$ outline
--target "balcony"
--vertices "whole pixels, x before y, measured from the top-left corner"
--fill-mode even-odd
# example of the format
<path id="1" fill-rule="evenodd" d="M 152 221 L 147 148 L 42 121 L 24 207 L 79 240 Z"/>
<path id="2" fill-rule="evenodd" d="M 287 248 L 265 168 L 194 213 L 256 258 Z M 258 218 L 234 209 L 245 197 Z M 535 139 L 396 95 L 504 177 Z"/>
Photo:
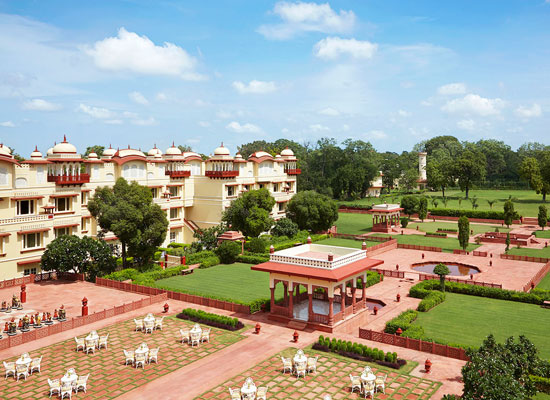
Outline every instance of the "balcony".
<path id="1" fill-rule="evenodd" d="M 48 175 L 47 180 L 48 182 L 52 182 L 58 185 L 81 185 L 90 182 L 90 174 L 81 174 L 79 175 L 58 175 L 60 176 L 54 175 Z"/>
<path id="2" fill-rule="evenodd" d="M 232 171 L 205 171 L 205 176 L 211 178 L 222 178 L 220 179 L 229 178 L 233 178 L 239 176 L 239 172 L 238 170 L 234 170 Z"/>
<path id="3" fill-rule="evenodd" d="M 191 173 L 192 172 L 188 170 L 180 171 L 172 171 L 166 170 L 165 173 L 165 175 L 170 176 L 170 178 L 175 178 L 173 179 L 182 178 L 190 177 Z"/>
<path id="4" fill-rule="evenodd" d="M 288 175 L 297 175 L 301 174 L 301 169 L 286 169 L 285 172 Z"/>

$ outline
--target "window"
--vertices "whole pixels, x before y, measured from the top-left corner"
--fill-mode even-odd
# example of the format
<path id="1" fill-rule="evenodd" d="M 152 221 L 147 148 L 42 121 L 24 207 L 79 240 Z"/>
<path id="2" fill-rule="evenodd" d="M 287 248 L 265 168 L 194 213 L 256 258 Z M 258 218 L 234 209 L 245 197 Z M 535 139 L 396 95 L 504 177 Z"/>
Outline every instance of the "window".
<path id="1" fill-rule="evenodd" d="M 114 174 L 112 173 L 107 173 L 106 176 L 106 180 L 109 181 L 114 181 Z"/>
<path id="2" fill-rule="evenodd" d="M 247 185 L 243 185 L 243 192 L 248 192 L 250 189 L 250 185 L 246 184 Z"/>
<path id="3" fill-rule="evenodd" d="M 71 207 L 72 199 L 69 197 L 58 197 L 60 198 L 55 198 L 55 202 L 56 212 L 63 212 L 70 211 Z"/>
<path id="4" fill-rule="evenodd" d="M 175 232 L 170 232 L 169 241 L 171 243 L 172 243 L 176 242 L 177 238 L 177 233 Z"/>
<path id="5" fill-rule="evenodd" d="M 28 182 L 27 182 L 26 178 L 17 178 L 15 182 L 15 187 L 18 188 L 24 188 L 28 186 Z"/>
<path id="6" fill-rule="evenodd" d="M 55 231 L 55 238 L 57 238 L 64 235 L 71 235 L 72 233 L 72 228 L 70 227 L 65 227 L 61 228 L 56 228 Z"/>
<path id="7" fill-rule="evenodd" d="M 278 192 L 279 190 L 279 184 L 277 183 L 273 183 L 273 192 Z"/>
<path id="8" fill-rule="evenodd" d="M 17 214 L 18 216 L 29 215 L 34 215 L 35 211 L 34 213 L 35 200 L 19 200 L 21 201 L 17 201 Z"/>
<path id="9" fill-rule="evenodd" d="M 82 205 L 86 205 L 88 201 L 89 193 L 90 192 L 82 192 L 81 195 L 81 203 Z"/>
<path id="10" fill-rule="evenodd" d="M 171 208 L 170 211 L 170 219 L 175 219 L 179 218 L 179 208 Z"/>
<path id="11" fill-rule="evenodd" d="M 266 186 L 264 184 L 260 183 L 259 185 L 259 189 L 262 189 Z"/>
<path id="12" fill-rule="evenodd" d="M 28 249 L 37 248 L 41 246 L 41 238 L 42 236 L 40 232 L 36 232 L 38 233 L 32 233 L 24 234 L 23 237 L 23 247 L 24 249 Z"/>
<path id="13" fill-rule="evenodd" d="M 3 186 L 8 184 L 8 170 L 5 168 L 0 168 L 0 185 Z"/>
<path id="14" fill-rule="evenodd" d="M 27 276 L 31 274 L 35 274 L 37 273 L 37 269 L 36 267 L 34 268 L 24 269 L 24 275 Z"/>
<path id="15" fill-rule="evenodd" d="M 94 179 L 98 179 L 100 174 L 100 170 L 98 165 L 94 165 L 91 170 L 91 178 Z"/>
<path id="16" fill-rule="evenodd" d="M 150 180 L 154 179 L 154 173 L 152 172 L 148 172 L 147 175 L 147 179 Z"/>
<path id="17" fill-rule="evenodd" d="M 173 197 L 179 197 L 179 187 L 177 186 L 170 186 L 169 188 L 170 196 Z"/>
<path id="18" fill-rule="evenodd" d="M 283 212 L 285 209 L 285 203 L 283 202 L 279 203 L 278 204 L 278 210 L 279 212 Z"/>
<path id="19" fill-rule="evenodd" d="M 273 174 L 273 163 L 267 161 L 262 163 L 259 166 L 259 175 L 262 176 L 268 176 Z"/>
<path id="20" fill-rule="evenodd" d="M 36 179 L 37 183 L 40 184 L 45 183 L 45 176 L 44 169 L 42 166 L 38 166 L 37 168 L 37 172 Z"/>
<path id="21" fill-rule="evenodd" d="M 154 199 L 158 198 L 159 196 L 159 188 L 155 188 L 157 187 L 153 188 L 150 188 L 151 190 L 153 200 Z"/>
<path id="22" fill-rule="evenodd" d="M 165 175 L 165 173 L 164 166 L 160 165 L 158 167 L 158 175 L 161 177 Z"/>
<path id="23" fill-rule="evenodd" d="M 88 218 L 82 218 L 81 221 L 81 232 L 86 232 L 88 229 Z"/>
<path id="24" fill-rule="evenodd" d="M 227 186 L 227 196 L 230 197 L 235 196 L 236 188 L 236 186 Z"/>
<path id="25" fill-rule="evenodd" d="M 4 248 L 4 237 L 0 237 L 0 254 L 5 255 Z"/>

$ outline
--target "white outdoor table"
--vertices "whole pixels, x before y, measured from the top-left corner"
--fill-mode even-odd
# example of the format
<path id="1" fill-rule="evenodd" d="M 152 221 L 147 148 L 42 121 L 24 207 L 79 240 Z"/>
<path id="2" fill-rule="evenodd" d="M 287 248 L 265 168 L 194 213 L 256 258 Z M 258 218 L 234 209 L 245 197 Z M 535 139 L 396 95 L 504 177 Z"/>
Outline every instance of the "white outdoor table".
<path id="1" fill-rule="evenodd" d="M 75 385 L 78 378 L 78 376 L 76 373 L 70 375 L 66 374 L 61 378 L 61 382 L 62 384 L 66 384 L 68 383 L 72 385 L 70 386 L 74 386 Z"/>
<path id="2" fill-rule="evenodd" d="M 153 314 L 146 314 L 148 315 L 144 318 L 144 322 L 153 322 L 153 323 L 155 322 L 155 318 Z"/>
<path id="3" fill-rule="evenodd" d="M 201 329 L 200 325 L 196 324 L 191 328 L 190 333 L 190 334 L 195 333 L 202 333 L 202 329 Z"/>
<path id="4" fill-rule="evenodd" d="M 364 383 L 368 383 L 375 382 L 376 378 L 376 375 L 371 372 L 367 373 L 362 373 L 361 375 L 361 379 L 363 382 Z"/>
<path id="5" fill-rule="evenodd" d="M 94 341 L 94 345 L 98 348 L 99 336 L 96 331 L 91 331 L 85 338 L 85 340 L 89 340 Z"/>
<path id="6" fill-rule="evenodd" d="M 307 363 L 307 356 L 305 354 L 300 356 L 297 354 L 296 354 L 293 359 L 294 364 L 303 363 Z"/>
<path id="7" fill-rule="evenodd" d="M 32 358 L 29 357 L 27 358 L 20 357 L 20 358 L 16 360 L 16 365 L 18 366 L 27 365 L 27 367 L 32 362 Z"/>
<path id="8" fill-rule="evenodd" d="M 243 387 L 241 389 L 241 394 L 244 395 L 248 395 L 255 394 L 257 391 L 255 384 L 253 384 L 249 386 L 247 385 L 243 385 Z"/>

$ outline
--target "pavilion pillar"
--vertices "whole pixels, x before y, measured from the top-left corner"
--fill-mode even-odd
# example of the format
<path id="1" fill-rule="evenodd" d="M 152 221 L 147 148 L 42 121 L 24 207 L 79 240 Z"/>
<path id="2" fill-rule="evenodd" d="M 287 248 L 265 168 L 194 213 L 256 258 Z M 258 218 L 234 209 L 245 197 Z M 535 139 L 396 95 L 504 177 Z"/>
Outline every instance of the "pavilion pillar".
<path id="1" fill-rule="evenodd" d="M 288 284 L 287 282 L 283 282 L 284 290 L 284 303 L 285 307 L 288 307 Z"/>
<path id="2" fill-rule="evenodd" d="M 275 286 L 271 288 L 270 287 L 271 295 L 270 306 L 271 312 L 273 312 L 275 303 Z"/>
<path id="3" fill-rule="evenodd" d="M 345 281 L 342 285 L 341 283 L 341 303 L 342 319 L 344 319 L 346 314 L 346 312 L 345 307 L 346 309 L 345 302 L 346 292 Z"/>
<path id="4" fill-rule="evenodd" d="M 332 326 L 334 323 L 334 311 L 333 307 L 334 297 L 330 297 L 329 295 L 328 300 L 329 304 L 328 321 L 328 325 Z"/>
<path id="5" fill-rule="evenodd" d="M 365 308 L 366 308 L 366 287 L 367 275 L 365 272 L 362 277 L 363 284 L 362 293 L 362 307 Z"/>
<path id="6" fill-rule="evenodd" d="M 308 309 L 308 321 L 313 322 L 313 287 L 310 283 L 308 286 L 308 302 L 309 300 Z"/>
<path id="7" fill-rule="evenodd" d="M 352 312 L 355 314 L 357 312 L 356 305 L 356 289 L 357 279 L 355 276 L 352 281 Z"/>
<path id="8" fill-rule="evenodd" d="M 290 284 L 288 292 L 289 296 L 288 297 L 289 301 L 288 306 L 288 315 L 292 320 L 293 316 L 293 288 L 293 284 L 291 281 Z"/>

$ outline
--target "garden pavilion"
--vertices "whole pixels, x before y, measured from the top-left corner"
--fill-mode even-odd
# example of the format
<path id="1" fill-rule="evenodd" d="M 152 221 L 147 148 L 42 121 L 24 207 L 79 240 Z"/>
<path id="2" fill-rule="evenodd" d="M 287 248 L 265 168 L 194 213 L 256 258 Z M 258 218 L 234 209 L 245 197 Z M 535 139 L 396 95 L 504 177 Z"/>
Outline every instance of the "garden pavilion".
<path id="1" fill-rule="evenodd" d="M 276 252 L 271 249 L 270 261 L 251 267 L 252 270 L 270 272 L 271 304 L 269 318 L 283 322 L 302 321 L 302 328 L 311 328 L 331 332 L 340 323 L 366 310 L 366 291 L 361 282 L 366 282 L 368 270 L 383 263 L 383 261 L 367 258 L 366 244 L 361 250 L 349 248 L 308 243 Z M 282 285 L 284 289 L 282 298 L 276 299 L 276 285 Z M 359 299 L 357 291 L 359 287 L 361 291 Z"/>
<path id="2" fill-rule="evenodd" d="M 400 212 L 404 210 L 397 204 L 380 204 L 376 205 L 373 205 L 371 210 L 368 210 L 367 213 L 372 214 L 373 218 L 373 225 L 372 232 L 383 232 L 387 233 L 391 232 L 393 227 L 396 226 L 398 227 L 400 222 Z"/>

